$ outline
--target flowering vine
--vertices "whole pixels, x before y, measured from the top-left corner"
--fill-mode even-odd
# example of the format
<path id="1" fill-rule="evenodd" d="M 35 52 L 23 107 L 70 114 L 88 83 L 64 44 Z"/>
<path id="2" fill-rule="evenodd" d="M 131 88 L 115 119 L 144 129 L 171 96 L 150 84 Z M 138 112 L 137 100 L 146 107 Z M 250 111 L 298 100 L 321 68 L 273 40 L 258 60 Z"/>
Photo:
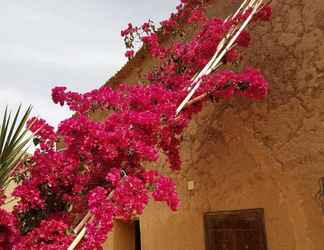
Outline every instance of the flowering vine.
<path id="1" fill-rule="evenodd" d="M 6 225 L 5 241 L 0 233 L 0 241 L 10 242 L 11 248 L 3 249 L 67 249 L 79 229 L 78 225 L 87 212 L 91 214 L 84 239 L 78 244 L 78 249 L 99 249 L 113 226 L 113 220 L 117 218 L 128 220 L 143 213 L 145 207 L 150 199 L 160 202 L 164 202 L 173 210 L 178 209 L 179 203 L 175 185 L 171 178 L 155 170 L 149 170 L 145 167 L 148 162 L 158 162 L 161 154 L 165 155 L 170 168 L 175 171 L 180 170 L 181 166 L 180 152 L 181 135 L 194 115 L 200 112 L 208 100 L 218 98 L 229 98 L 233 96 L 244 96 L 254 101 L 266 97 L 269 85 L 259 70 L 248 67 L 242 72 L 221 69 L 201 77 L 199 87 L 193 98 L 179 115 L 175 116 L 177 107 L 187 95 L 187 90 L 193 78 L 211 59 L 223 37 L 240 21 L 247 19 L 249 11 L 239 12 L 235 17 L 224 20 L 216 18 L 208 18 L 205 14 L 205 6 L 212 1 L 192 0 L 182 0 L 175 13 L 167 20 L 162 22 L 159 31 L 150 20 L 138 28 L 130 24 L 120 33 L 124 39 L 127 50 L 125 55 L 130 59 L 135 55 L 134 42 L 141 41 L 152 56 L 160 60 L 159 67 L 152 70 L 147 76 L 148 84 L 128 85 L 123 83 L 114 88 L 104 86 L 84 94 L 69 91 L 64 87 L 55 87 L 52 91 L 52 98 L 55 103 L 68 106 L 76 115 L 61 122 L 56 130 L 41 119 L 33 118 L 30 122 L 30 130 L 35 133 L 36 142 L 39 146 L 30 159 L 28 165 L 28 173 L 12 195 L 21 198 L 10 218 L 0 214 L 0 225 Z M 190 41 L 175 43 L 167 47 L 161 45 L 159 34 L 180 33 L 184 24 L 197 24 L 197 32 Z M 251 38 L 248 31 L 243 31 L 223 59 L 222 64 L 227 65 L 239 62 L 241 50 L 249 46 Z M 263 5 L 253 21 L 268 21 L 271 15 L 270 5 Z M 101 121 L 96 121 L 90 118 L 91 111 L 105 111 L 108 115 Z M 13 244 L 12 237 L 16 239 Z M 75 225 L 78 230 L 74 231 Z"/>

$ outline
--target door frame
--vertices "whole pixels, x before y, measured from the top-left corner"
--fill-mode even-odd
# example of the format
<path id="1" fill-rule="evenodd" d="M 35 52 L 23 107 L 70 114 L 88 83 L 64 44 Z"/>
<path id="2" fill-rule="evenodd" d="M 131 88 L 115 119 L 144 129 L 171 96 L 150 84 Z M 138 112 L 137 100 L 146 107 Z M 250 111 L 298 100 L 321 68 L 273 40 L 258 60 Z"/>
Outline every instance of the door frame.
<path id="1" fill-rule="evenodd" d="M 229 210 L 210 212 L 206 212 L 204 215 L 204 228 L 205 246 L 205 250 L 209 250 L 207 248 L 209 244 L 208 233 L 208 219 L 213 216 L 225 217 L 233 215 L 253 215 L 257 217 L 260 221 L 261 225 L 260 226 L 261 232 L 262 230 L 261 235 L 264 245 L 264 250 L 268 250 L 267 236 L 266 229 L 264 212 L 264 208 L 257 208 L 253 209 L 249 209 L 233 210 Z"/>

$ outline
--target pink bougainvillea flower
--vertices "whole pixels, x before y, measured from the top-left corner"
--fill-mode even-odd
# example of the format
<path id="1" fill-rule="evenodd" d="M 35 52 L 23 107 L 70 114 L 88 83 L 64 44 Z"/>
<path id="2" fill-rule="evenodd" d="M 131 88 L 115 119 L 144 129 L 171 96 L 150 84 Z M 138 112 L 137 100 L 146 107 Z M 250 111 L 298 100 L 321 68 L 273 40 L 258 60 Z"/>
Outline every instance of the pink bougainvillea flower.
<path id="1" fill-rule="evenodd" d="M 60 123 L 57 130 L 39 118 L 32 118 L 28 123 L 28 127 L 35 135 L 38 146 L 27 165 L 26 174 L 21 184 L 14 190 L 13 195 L 20 199 L 11 215 L 0 210 L 0 227 L 4 233 L 0 235 L 0 243 L 8 244 L 13 242 L 10 249 L 19 250 L 23 249 L 32 250 L 67 249 L 73 238 L 70 234 L 71 226 L 77 224 L 88 211 L 92 218 L 86 226 L 87 232 L 84 239 L 78 244 L 79 249 L 87 250 L 100 249 L 107 235 L 112 230 L 114 218 L 123 219 L 127 221 L 143 213 L 146 206 L 150 200 L 167 203 L 171 210 L 176 210 L 180 203 L 174 182 L 170 177 L 151 169 L 163 154 L 164 163 L 173 171 L 179 171 L 181 167 L 180 148 L 182 140 L 182 135 L 195 114 L 201 111 L 208 100 L 219 98 L 227 99 L 236 96 L 243 96 L 253 100 L 263 99 L 268 91 L 268 83 L 259 70 L 248 67 L 240 72 L 223 68 L 201 78 L 201 84 L 191 101 L 197 101 L 187 105 L 179 115 L 175 116 L 177 108 L 187 94 L 187 90 L 196 74 L 210 61 L 219 43 L 227 32 L 235 25 L 246 18 L 250 12 L 239 13 L 236 18 L 225 20 L 206 17 L 204 8 L 209 1 L 195 0 L 182 0 L 170 18 L 162 22 L 159 32 L 150 20 L 139 27 L 130 24 L 121 33 L 127 49 L 126 55 L 129 59 L 134 56 L 134 43 L 141 41 L 150 55 L 159 62 L 145 77 L 145 84 L 119 84 L 113 87 L 106 86 L 84 93 L 68 91 L 65 87 L 55 87 L 52 91 L 52 98 L 54 103 L 68 106 L 74 115 Z M 250 45 L 249 32 L 243 31 L 232 48 L 226 54 L 222 62 L 226 64 L 239 62 L 241 51 Z M 183 24 L 198 23 L 198 28 L 190 40 L 169 44 L 161 43 L 163 36 L 173 33 L 181 37 L 184 31 Z M 258 14 L 254 21 L 267 20 L 272 16 L 270 6 L 265 6 Z M 98 117 L 94 116 L 94 112 L 106 115 Z M 60 149 L 56 147 L 60 141 Z M 19 229 L 23 234 L 18 233 Z"/>

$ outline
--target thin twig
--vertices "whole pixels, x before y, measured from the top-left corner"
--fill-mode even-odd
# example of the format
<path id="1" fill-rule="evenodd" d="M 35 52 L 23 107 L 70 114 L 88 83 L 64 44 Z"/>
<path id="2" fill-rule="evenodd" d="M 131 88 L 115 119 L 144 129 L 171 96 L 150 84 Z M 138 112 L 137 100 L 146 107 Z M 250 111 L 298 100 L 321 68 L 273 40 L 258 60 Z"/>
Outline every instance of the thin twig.
<path id="1" fill-rule="evenodd" d="M 68 250 L 74 250 L 75 248 L 83 238 L 85 236 L 86 232 L 86 227 L 83 227 L 83 228 L 77 236 L 73 241 L 69 247 Z"/>
<path id="2" fill-rule="evenodd" d="M 85 225 L 90 219 L 91 217 L 91 213 L 88 211 L 87 213 L 80 222 L 73 230 L 74 233 L 76 234 L 80 233 L 79 232 Z"/>

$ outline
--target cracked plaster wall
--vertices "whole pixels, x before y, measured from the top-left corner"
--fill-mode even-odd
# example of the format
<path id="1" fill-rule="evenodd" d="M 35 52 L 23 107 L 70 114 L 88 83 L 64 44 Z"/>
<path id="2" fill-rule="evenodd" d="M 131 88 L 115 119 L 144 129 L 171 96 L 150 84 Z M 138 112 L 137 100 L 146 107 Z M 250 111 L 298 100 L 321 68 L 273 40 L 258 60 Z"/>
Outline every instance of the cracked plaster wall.
<path id="1" fill-rule="evenodd" d="M 324 218 L 313 196 L 319 189 L 318 178 L 324 175 L 324 0 L 273 0 L 273 18 L 272 22 L 256 26 L 252 32 L 253 42 L 246 55 L 243 65 L 249 64 L 259 68 L 263 71 L 270 83 L 270 92 L 266 100 L 256 103 L 240 98 L 208 105 L 203 113 L 197 116 L 186 131 L 182 150 L 183 168 L 179 174 L 173 175 L 177 182 L 182 204 L 180 210 L 174 213 L 164 205 L 151 203 L 141 218 L 142 250 L 199 250 L 204 248 L 203 214 L 210 211 L 243 209 L 261 207 L 265 209 L 265 218 L 268 246 L 269 250 L 324 250 Z M 155 63 L 150 57 L 144 54 L 139 62 L 128 69 L 127 73 L 117 79 L 126 82 L 135 82 Z M 234 9 L 226 0 L 219 0 L 209 8 L 210 15 L 224 16 Z M 187 191 L 187 181 L 195 181 L 195 190 Z M 173 38 L 165 41 L 172 42 Z M 164 171 L 169 172 L 165 166 Z"/>

